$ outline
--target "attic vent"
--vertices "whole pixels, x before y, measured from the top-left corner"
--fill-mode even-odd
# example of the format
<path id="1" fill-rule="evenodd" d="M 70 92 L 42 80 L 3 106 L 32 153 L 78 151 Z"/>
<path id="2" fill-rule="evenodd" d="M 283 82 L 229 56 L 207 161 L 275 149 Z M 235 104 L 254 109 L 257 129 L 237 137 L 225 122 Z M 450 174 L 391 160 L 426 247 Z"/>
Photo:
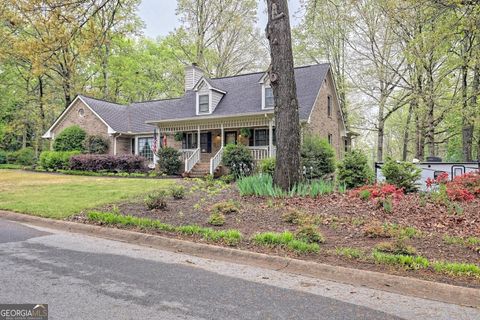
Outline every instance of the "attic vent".
<path id="1" fill-rule="evenodd" d="M 84 117 L 85 113 L 84 109 L 82 108 L 78 110 L 78 114 L 80 117 Z"/>

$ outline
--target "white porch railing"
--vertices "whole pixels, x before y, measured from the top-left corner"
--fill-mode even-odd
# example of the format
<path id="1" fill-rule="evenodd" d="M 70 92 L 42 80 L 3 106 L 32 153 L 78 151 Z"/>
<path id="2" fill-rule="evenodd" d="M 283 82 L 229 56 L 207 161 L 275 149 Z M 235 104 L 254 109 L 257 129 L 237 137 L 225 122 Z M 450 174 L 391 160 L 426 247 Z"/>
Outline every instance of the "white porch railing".
<path id="1" fill-rule="evenodd" d="M 210 174 L 213 175 L 216 169 L 222 161 L 223 153 L 224 148 L 222 146 L 217 153 L 216 152 L 215 156 L 210 159 Z"/>
<path id="2" fill-rule="evenodd" d="M 179 151 L 181 154 L 180 159 L 184 162 L 194 153 L 196 149 L 179 149 Z"/>
<path id="3" fill-rule="evenodd" d="M 195 165 L 200 159 L 200 148 L 198 148 L 193 151 L 193 152 L 189 157 L 185 159 L 185 171 L 186 173 L 190 172 Z"/>
<path id="4" fill-rule="evenodd" d="M 252 155 L 254 161 L 257 161 L 270 157 L 269 147 L 267 146 L 260 146 L 256 147 L 248 147 Z M 276 152 L 276 148 L 274 146 L 272 149 L 272 157 L 275 157 Z"/>

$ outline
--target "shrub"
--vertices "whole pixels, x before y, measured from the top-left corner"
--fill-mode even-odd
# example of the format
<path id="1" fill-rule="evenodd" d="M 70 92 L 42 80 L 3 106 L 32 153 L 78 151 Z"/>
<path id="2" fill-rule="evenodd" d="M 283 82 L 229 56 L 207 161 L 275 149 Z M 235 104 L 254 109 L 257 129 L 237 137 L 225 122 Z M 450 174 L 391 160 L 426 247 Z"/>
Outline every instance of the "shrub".
<path id="1" fill-rule="evenodd" d="M 339 182 L 344 183 L 346 187 L 350 189 L 358 187 L 367 184 L 371 183 L 373 179 L 373 172 L 368 164 L 368 160 L 366 155 L 362 152 L 358 150 L 352 150 L 346 154 L 343 160 L 338 165 L 338 178 Z"/>
<path id="2" fill-rule="evenodd" d="M 235 213 L 239 212 L 239 208 L 237 204 L 232 200 L 231 200 L 220 202 L 213 205 L 211 210 L 213 213 L 218 212 L 216 213 L 227 214 Z"/>
<path id="3" fill-rule="evenodd" d="M 309 243 L 324 243 L 325 241 L 323 235 L 319 232 L 317 227 L 313 225 L 305 225 L 300 228 L 296 233 L 296 239 Z"/>
<path id="4" fill-rule="evenodd" d="M 301 149 L 302 166 L 305 168 L 305 173 L 308 178 L 319 178 L 332 173 L 335 171 L 335 153 L 333 148 L 327 141 L 316 136 L 306 136 L 303 141 Z"/>
<path id="5" fill-rule="evenodd" d="M 39 165 L 44 169 L 48 171 L 50 170 L 55 171 L 62 169 L 68 169 L 70 165 L 70 158 L 75 155 L 79 155 L 80 151 L 44 151 L 40 154 L 39 161 Z"/>
<path id="6" fill-rule="evenodd" d="M 211 214 L 209 218 L 208 223 L 214 226 L 221 226 L 225 224 L 225 217 L 222 213 L 216 212 L 215 212 Z"/>
<path id="7" fill-rule="evenodd" d="M 236 179 L 243 176 L 248 176 L 252 172 L 253 166 L 253 158 L 250 152 L 247 147 L 241 144 L 236 145 L 234 144 L 227 144 L 224 148 L 223 156 L 222 161 L 225 166 L 230 169 L 231 175 L 232 173 Z"/>
<path id="8" fill-rule="evenodd" d="M 149 171 L 146 165 L 146 159 L 140 156 L 134 155 L 121 155 L 117 156 L 109 155 L 89 155 L 75 155 L 70 158 L 70 169 L 74 170 L 100 172 L 98 171 L 113 172 L 142 173 Z"/>
<path id="9" fill-rule="evenodd" d="M 164 174 L 170 175 L 174 175 L 178 174 L 182 163 L 180 159 L 180 155 L 181 155 L 179 151 L 171 147 L 164 147 L 159 150 L 157 154 L 158 158 L 158 163 L 159 171 Z"/>
<path id="10" fill-rule="evenodd" d="M 421 169 L 416 167 L 416 165 L 412 163 L 406 162 L 395 161 L 388 157 L 381 169 L 387 183 L 395 185 L 398 188 L 402 189 L 406 192 L 415 192 L 418 188 L 415 182 L 421 177 Z"/>
<path id="11" fill-rule="evenodd" d="M 103 137 L 99 135 L 91 135 L 86 138 L 84 142 L 84 149 L 87 153 L 94 154 L 106 154 L 108 150 L 109 146 L 109 144 L 108 140 Z"/>
<path id="12" fill-rule="evenodd" d="M 7 162 L 11 164 L 15 164 L 25 166 L 30 166 L 34 164 L 35 164 L 35 153 L 33 149 L 34 148 L 27 147 L 7 154 Z"/>
<path id="13" fill-rule="evenodd" d="M 53 145 L 53 149 L 56 151 L 72 151 L 76 150 L 83 151 L 84 143 L 86 137 L 86 133 L 83 129 L 76 125 L 67 128 L 62 131 L 55 139 Z"/>
<path id="14" fill-rule="evenodd" d="M 145 204 L 149 210 L 151 210 L 158 209 L 163 210 L 167 208 L 167 199 L 166 201 L 167 196 L 167 192 L 165 190 L 162 190 L 155 192 L 148 195 L 147 196 L 145 200 Z"/>
<path id="15" fill-rule="evenodd" d="M 375 202 L 379 207 L 383 207 L 387 211 L 393 209 L 393 202 L 401 199 L 404 194 L 403 189 L 398 189 L 395 185 L 387 184 L 376 184 L 372 185 L 363 186 L 353 190 L 350 194 L 363 200 L 371 200 Z"/>
<path id="16" fill-rule="evenodd" d="M 261 173 L 266 174 L 268 174 L 273 176 L 275 169 L 276 162 L 275 158 L 264 158 L 266 159 L 261 160 L 259 165 L 259 169 Z"/>
<path id="17" fill-rule="evenodd" d="M 183 199 L 185 195 L 185 188 L 182 186 L 172 186 L 170 189 L 170 193 L 173 198 L 177 200 Z"/>
<path id="18" fill-rule="evenodd" d="M 0 164 L 5 164 L 7 163 L 7 159 L 8 155 L 6 151 L 2 150 L 0 150 Z"/>

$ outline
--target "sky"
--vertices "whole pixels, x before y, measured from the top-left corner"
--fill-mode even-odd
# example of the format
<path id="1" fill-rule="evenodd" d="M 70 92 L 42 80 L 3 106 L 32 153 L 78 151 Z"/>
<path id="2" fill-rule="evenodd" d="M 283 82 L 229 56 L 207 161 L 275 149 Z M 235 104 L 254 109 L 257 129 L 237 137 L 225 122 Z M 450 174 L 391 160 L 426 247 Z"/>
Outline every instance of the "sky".
<path id="1" fill-rule="evenodd" d="M 156 38 L 159 36 L 165 36 L 179 26 L 179 22 L 175 14 L 176 4 L 176 0 L 143 0 L 139 8 L 139 15 L 144 22 L 146 26 L 144 31 L 145 35 L 151 38 Z M 298 13 L 300 6 L 300 0 L 289 0 L 289 10 L 291 17 L 291 24 L 295 25 L 299 22 Z M 267 22 L 267 16 L 265 10 L 265 0 L 259 0 L 258 21 L 258 27 L 263 31 Z"/>

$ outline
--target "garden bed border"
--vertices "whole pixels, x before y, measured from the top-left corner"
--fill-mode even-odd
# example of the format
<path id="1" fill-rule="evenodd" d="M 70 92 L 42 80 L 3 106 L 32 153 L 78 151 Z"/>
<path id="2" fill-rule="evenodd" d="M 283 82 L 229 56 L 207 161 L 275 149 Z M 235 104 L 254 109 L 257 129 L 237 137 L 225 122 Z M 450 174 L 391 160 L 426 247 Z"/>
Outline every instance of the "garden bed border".
<path id="1" fill-rule="evenodd" d="M 468 288 L 441 283 L 363 270 L 330 265 L 284 257 L 270 255 L 236 249 L 198 243 L 128 230 L 84 224 L 61 220 L 57 220 L 0 210 L 0 217 L 12 221 L 31 224 L 37 226 L 82 234 L 170 251 L 183 253 L 205 258 L 216 259 L 240 264 L 249 265 L 290 273 L 370 288 L 390 292 L 465 306 L 480 308 L 480 289 Z"/>

